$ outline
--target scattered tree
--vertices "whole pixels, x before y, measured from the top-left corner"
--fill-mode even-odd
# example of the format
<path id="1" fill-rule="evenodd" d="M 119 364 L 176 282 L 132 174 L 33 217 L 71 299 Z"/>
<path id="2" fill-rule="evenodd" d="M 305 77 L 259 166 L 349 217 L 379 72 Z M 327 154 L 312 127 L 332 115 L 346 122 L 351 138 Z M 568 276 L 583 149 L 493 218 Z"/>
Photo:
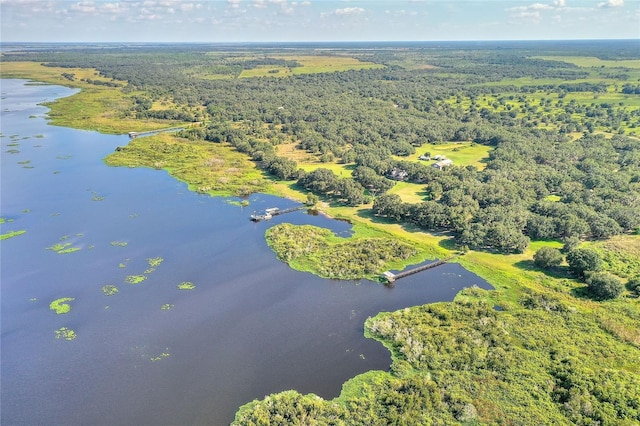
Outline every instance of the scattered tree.
<path id="1" fill-rule="evenodd" d="M 594 272 L 588 274 L 586 281 L 589 291 L 593 296 L 595 298 L 599 300 L 607 300 L 616 298 L 623 292 L 624 288 L 621 282 L 617 277 L 605 272 Z"/>
<path id="2" fill-rule="evenodd" d="M 535 253 L 534 257 L 534 261 L 535 265 L 543 269 L 549 269 L 558 266 L 562 263 L 563 259 L 561 252 L 557 249 L 550 247 L 545 246 L 540 249 Z"/>
<path id="3" fill-rule="evenodd" d="M 567 256 L 567 261 L 569 265 L 569 268 L 573 274 L 580 278 L 584 278 L 587 271 L 600 271 L 602 268 L 602 258 L 596 251 L 584 248 L 582 249 L 576 249 L 570 252 Z"/>

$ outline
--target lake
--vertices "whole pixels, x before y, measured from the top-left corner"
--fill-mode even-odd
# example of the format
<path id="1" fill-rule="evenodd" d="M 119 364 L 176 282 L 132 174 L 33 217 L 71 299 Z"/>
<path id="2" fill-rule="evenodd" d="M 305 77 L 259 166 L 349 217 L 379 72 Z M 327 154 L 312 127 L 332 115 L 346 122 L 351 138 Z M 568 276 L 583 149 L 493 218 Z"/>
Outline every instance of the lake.
<path id="1" fill-rule="evenodd" d="M 390 354 L 380 343 L 363 337 L 363 321 L 379 312 L 450 299 L 465 286 L 491 287 L 482 279 L 452 263 L 403 279 L 391 289 L 375 282 L 328 280 L 293 270 L 277 259 L 264 240 L 265 229 L 278 223 L 313 224 L 348 237 L 350 224 L 299 211 L 254 224 L 248 215 L 268 207 L 295 207 L 294 201 L 266 195 L 251 195 L 249 207 L 238 206 L 237 199 L 216 198 L 187 191 L 187 186 L 159 170 L 106 167 L 101 160 L 118 146 L 127 144 L 128 138 L 47 125 L 45 108 L 37 103 L 73 94 L 73 90 L 57 86 L 25 84 L 24 80 L 1 80 L 2 114 L 1 206 L 2 234 L 25 229 L 26 233 L 1 241 L 1 423 L 8 425 L 127 425 L 228 424 L 241 404 L 287 388 L 331 398 L 338 396 L 343 382 L 368 370 L 389 370 Z M 71 298 L 69 313 L 56 314 L 48 305 L 58 298 Z M 76 339 L 56 338 L 56 329 L 73 329 Z M 108 296 L 102 291 L 105 285 L 117 286 L 118 293 Z M 178 289 L 180 283 L 193 283 L 193 290 Z"/>

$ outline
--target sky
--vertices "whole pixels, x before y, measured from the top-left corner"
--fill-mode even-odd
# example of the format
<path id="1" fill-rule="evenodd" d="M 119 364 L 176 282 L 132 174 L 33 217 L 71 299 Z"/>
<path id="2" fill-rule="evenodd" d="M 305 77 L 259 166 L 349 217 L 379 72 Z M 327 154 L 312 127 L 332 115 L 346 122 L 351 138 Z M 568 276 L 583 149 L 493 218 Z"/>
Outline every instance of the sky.
<path id="1" fill-rule="evenodd" d="M 640 0 L 368 0 L 121 0 L 0 0 L 0 41 L 7 42 L 204 42 L 407 41 L 477 40 L 629 39 L 640 39 Z"/>

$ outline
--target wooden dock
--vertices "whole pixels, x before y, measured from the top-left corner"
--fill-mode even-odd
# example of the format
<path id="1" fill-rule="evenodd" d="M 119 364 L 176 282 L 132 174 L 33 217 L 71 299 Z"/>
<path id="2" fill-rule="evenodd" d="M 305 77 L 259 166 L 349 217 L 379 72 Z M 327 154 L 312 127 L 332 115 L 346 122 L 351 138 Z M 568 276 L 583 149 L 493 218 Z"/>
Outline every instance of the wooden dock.
<path id="1" fill-rule="evenodd" d="M 129 138 L 133 139 L 141 137 L 156 135 L 156 134 L 168 132 L 177 132 L 183 130 L 188 126 L 180 126 L 178 127 L 174 127 L 154 130 L 141 132 L 137 132 L 133 131 L 128 133 Z"/>
<path id="2" fill-rule="evenodd" d="M 297 206 L 299 207 L 294 207 L 286 209 L 280 209 L 276 207 L 266 209 L 263 214 L 259 214 L 255 213 L 250 216 L 250 220 L 257 222 L 264 220 L 268 220 L 275 216 L 284 214 L 304 209 L 306 206 Z"/>
<path id="3" fill-rule="evenodd" d="M 381 277 L 384 280 L 388 283 L 392 284 L 399 279 L 421 272 L 426 270 L 431 269 L 446 263 L 457 256 L 452 256 L 445 259 L 438 260 L 433 262 L 400 272 L 395 274 L 389 271 L 384 272 Z"/>

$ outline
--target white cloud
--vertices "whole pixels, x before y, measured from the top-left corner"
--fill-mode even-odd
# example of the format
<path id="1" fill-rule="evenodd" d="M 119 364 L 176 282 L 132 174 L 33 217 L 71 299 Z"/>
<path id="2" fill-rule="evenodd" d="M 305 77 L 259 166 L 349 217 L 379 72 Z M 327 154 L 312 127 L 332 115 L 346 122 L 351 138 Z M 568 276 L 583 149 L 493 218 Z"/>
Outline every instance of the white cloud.
<path id="1" fill-rule="evenodd" d="M 96 7 L 95 2 L 91 1 L 82 1 L 71 5 L 70 9 L 74 11 L 85 13 L 93 13 L 96 11 Z"/>
<path id="2" fill-rule="evenodd" d="M 349 7 L 345 8 L 340 8 L 335 10 L 333 14 L 343 16 L 346 15 L 354 15 L 361 14 L 365 12 L 365 9 L 360 7 Z"/>
<path id="3" fill-rule="evenodd" d="M 600 8 L 612 8 L 623 7 L 624 5 L 624 0 L 607 0 L 606 2 L 602 2 L 598 4 L 599 9 Z"/>

